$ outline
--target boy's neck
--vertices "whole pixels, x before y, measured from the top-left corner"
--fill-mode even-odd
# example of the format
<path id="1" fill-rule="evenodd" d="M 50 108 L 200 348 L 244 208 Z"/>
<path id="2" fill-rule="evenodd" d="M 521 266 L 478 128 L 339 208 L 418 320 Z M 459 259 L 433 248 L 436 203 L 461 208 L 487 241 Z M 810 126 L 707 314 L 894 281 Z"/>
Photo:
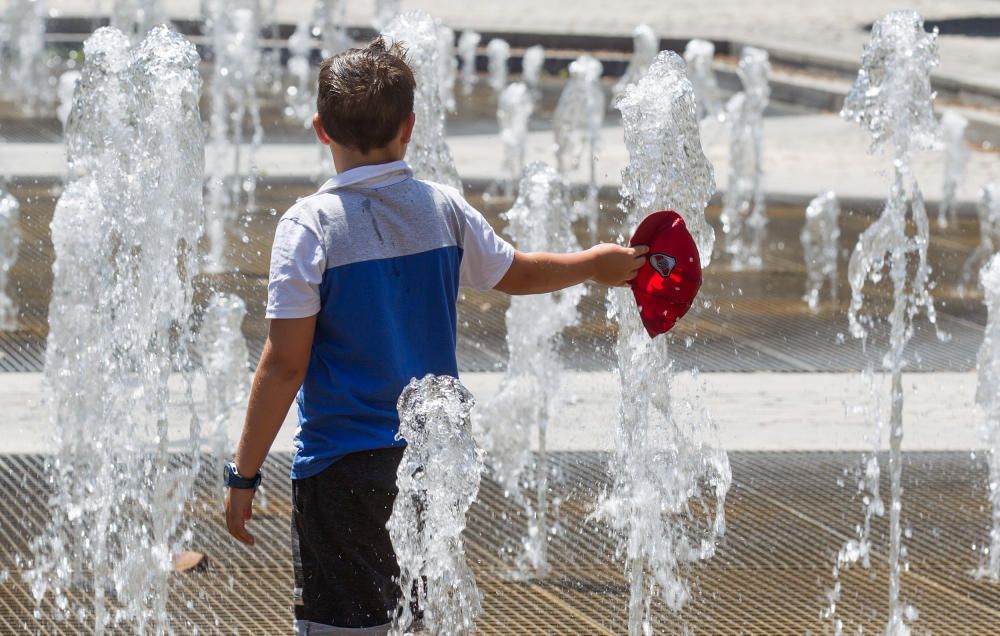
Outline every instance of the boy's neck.
<path id="1" fill-rule="evenodd" d="M 405 146 L 393 143 L 381 148 L 375 148 L 363 153 L 355 149 L 349 148 L 333 143 L 330 146 L 336 171 L 340 174 L 357 167 L 389 163 L 403 159 L 405 155 Z"/>

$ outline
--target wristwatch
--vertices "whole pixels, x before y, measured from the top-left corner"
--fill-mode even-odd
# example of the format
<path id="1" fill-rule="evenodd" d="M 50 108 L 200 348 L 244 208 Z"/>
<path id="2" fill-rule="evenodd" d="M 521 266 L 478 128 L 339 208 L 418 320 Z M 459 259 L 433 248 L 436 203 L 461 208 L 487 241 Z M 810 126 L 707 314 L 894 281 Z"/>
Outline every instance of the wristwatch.
<path id="1" fill-rule="evenodd" d="M 262 475 L 259 471 L 253 478 L 247 478 L 240 475 L 234 462 L 230 462 L 224 466 L 224 483 L 227 487 L 239 489 L 249 489 L 256 490 L 262 481 Z"/>

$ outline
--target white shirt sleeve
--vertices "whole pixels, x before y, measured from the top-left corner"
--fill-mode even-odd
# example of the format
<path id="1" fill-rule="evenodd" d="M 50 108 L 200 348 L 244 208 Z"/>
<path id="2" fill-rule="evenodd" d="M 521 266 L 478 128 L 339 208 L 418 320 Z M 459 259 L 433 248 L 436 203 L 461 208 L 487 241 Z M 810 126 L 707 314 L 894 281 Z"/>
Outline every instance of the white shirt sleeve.
<path id="1" fill-rule="evenodd" d="M 289 319 L 309 317 L 318 313 L 321 307 L 320 286 L 326 263 L 325 252 L 317 236 L 294 218 L 284 218 L 278 223 L 272 248 L 268 288 L 268 298 L 265 319 Z"/>
<path id="2" fill-rule="evenodd" d="M 513 262 L 515 250 L 512 245 L 497 234 L 480 212 L 466 204 L 462 206 L 465 216 L 466 226 L 462 244 L 463 253 L 460 271 L 460 286 L 480 290 L 489 290 L 496 286 L 507 272 Z"/>

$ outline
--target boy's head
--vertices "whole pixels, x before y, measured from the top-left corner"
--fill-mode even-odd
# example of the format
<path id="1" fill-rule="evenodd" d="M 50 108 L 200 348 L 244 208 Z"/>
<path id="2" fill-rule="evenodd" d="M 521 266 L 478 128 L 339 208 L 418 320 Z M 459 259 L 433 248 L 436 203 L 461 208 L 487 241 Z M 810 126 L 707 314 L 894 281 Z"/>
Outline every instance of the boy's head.
<path id="1" fill-rule="evenodd" d="M 325 60 L 320 67 L 317 106 L 318 124 L 329 139 L 338 144 L 363 153 L 386 146 L 398 136 L 402 125 L 409 120 L 413 110 L 415 82 L 414 76 L 405 59 L 406 52 L 399 42 L 388 47 L 382 38 L 378 37 L 365 47 L 351 49 Z"/>

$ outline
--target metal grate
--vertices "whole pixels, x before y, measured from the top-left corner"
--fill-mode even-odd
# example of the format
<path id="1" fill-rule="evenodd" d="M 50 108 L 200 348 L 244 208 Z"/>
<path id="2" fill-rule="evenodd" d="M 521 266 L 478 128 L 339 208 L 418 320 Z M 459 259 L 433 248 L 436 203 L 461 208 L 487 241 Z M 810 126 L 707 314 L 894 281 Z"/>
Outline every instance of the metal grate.
<path id="1" fill-rule="evenodd" d="M 852 534 L 861 512 L 850 475 L 860 459 L 857 453 L 731 453 L 734 481 L 727 506 L 728 533 L 715 558 L 688 570 L 694 600 L 678 615 L 654 603 L 656 633 L 678 633 L 686 627 L 699 634 L 783 634 L 826 633 L 829 626 L 820 620 L 835 551 Z M 485 599 L 477 634 L 618 634 L 626 632 L 627 589 L 613 543 L 603 525 L 587 520 L 606 481 L 606 455 L 598 453 L 557 453 L 551 458 L 557 476 L 550 495 L 561 519 L 550 548 L 551 574 L 531 582 L 512 580 L 509 568 L 524 519 L 506 500 L 495 482 L 485 479 L 478 504 L 472 508 L 466 535 L 469 557 Z M 911 569 L 903 578 L 903 596 L 920 610 L 917 628 L 936 634 L 993 634 L 1000 623 L 1000 586 L 969 575 L 981 562 L 973 548 L 987 539 L 989 519 L 985 460 L 965 453 L 908 453 L 904 470 L 904 523 L 913 533 L 906 541 Z M 267 505 L 256 512 L 253 526 L 259 544 L 251 550 L 230 540 L 222 527 L 215 466 L 205 466 L 190 514 L 195 536 L 190 547 L 210 554 L 209 570 L 172 576 L 169 607 L 174 629 L 183 633 L 288 633 L 291 628 L 289 526 L 290 482 L 279 476 L 288 472 L 289 455 L 271 456 Z M 10 571 L 10 578 L 0 585 L 0 633 L 76 633 L 87 630 L 85 624 L 52 621 L 49 601 L 42 605 L 41 618 L 33 617 L 34 603 L 14 557 L 28 554 L 28 542 L 46 518 L 42 456 L 0 456 L 0 487 L 11 496 L 0 501 L 0 571 Z M 869 634 L 882 630 L 886 612 L 885 519 L 877 519 L 873 531 L 876 549 L 871 570 L 856 567 L 842 574 L 843 593 L 838 610 L 850 634 L 862 626 Z M 248 599 L 239 603 L 219 589 L 239 589 Z"/>

